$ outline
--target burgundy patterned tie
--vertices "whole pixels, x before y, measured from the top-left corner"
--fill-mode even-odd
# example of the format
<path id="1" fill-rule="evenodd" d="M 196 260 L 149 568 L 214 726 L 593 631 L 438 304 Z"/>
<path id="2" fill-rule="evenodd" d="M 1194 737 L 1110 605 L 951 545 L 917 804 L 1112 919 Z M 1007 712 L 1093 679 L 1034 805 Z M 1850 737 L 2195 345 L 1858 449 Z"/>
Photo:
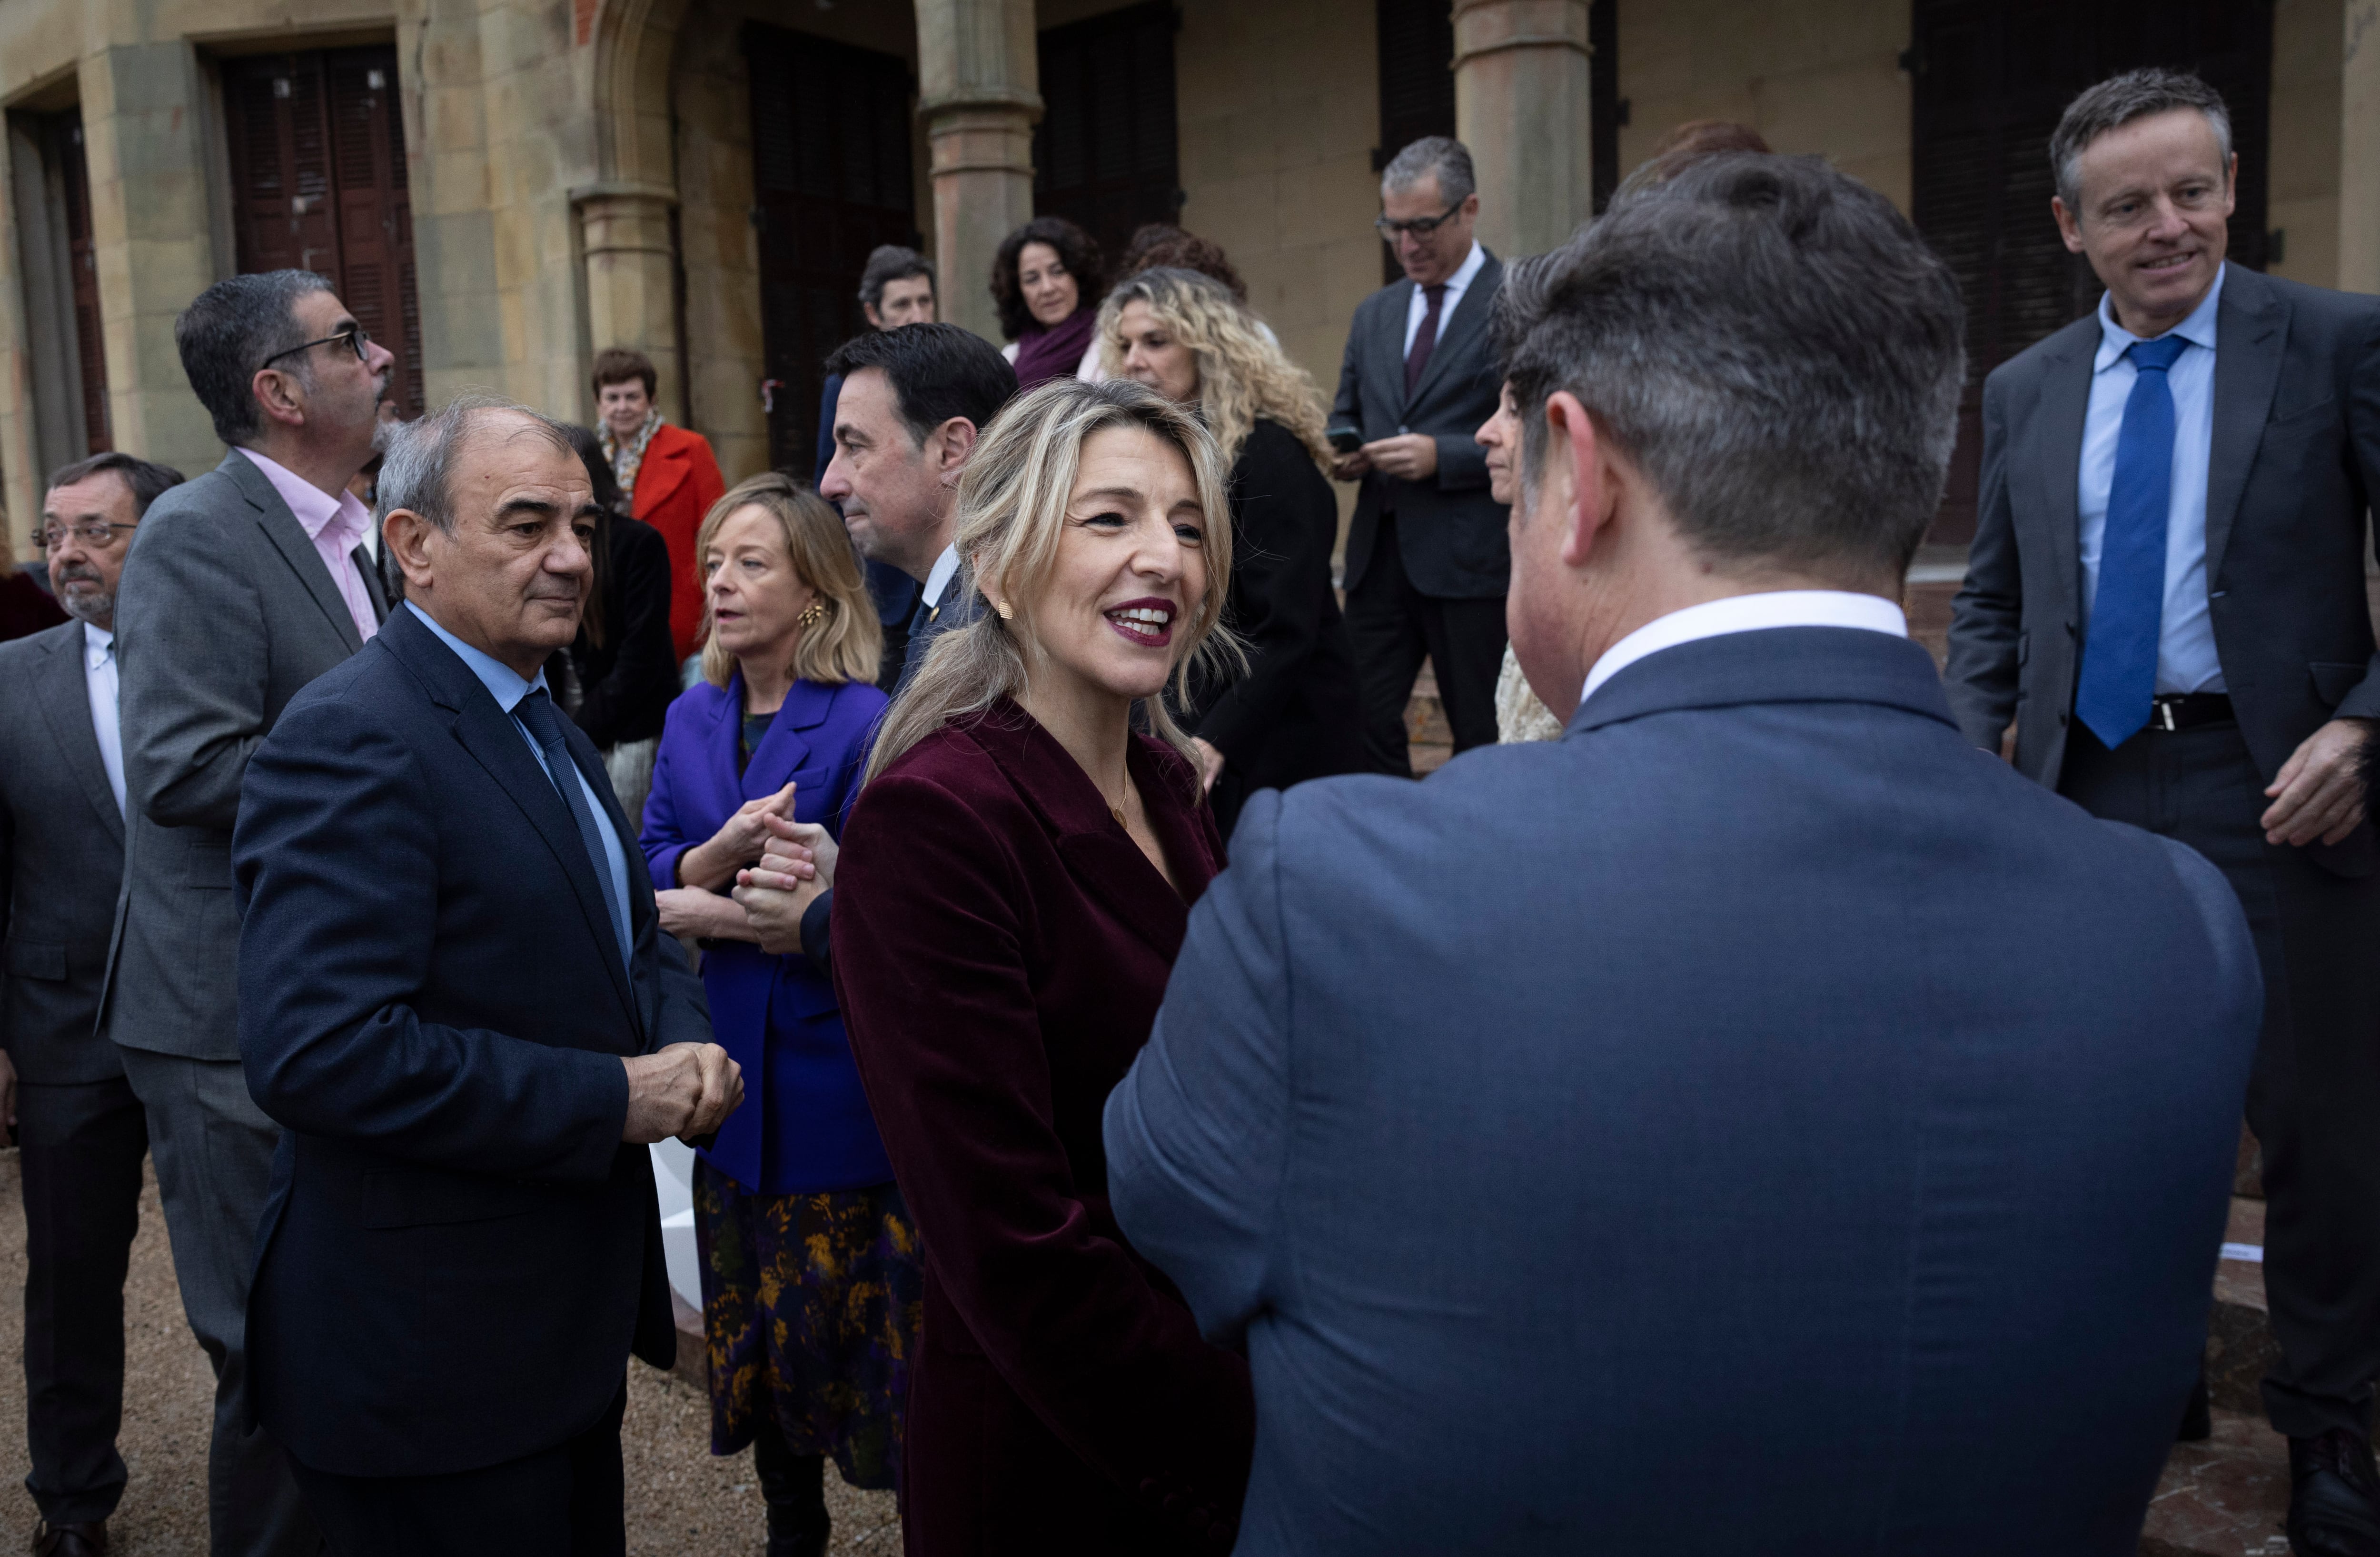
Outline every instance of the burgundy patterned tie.
<path id="1" fill-rule="evenodd" d="M 1446 288 L 1445 283 L 1425 286 L 1426 312 L 1410 346 L 1405 361 L 1405 390 L 1408 399 L 1413 395 L 1426 370 L 1433 352 L 1439 327 L 1440 311 Z"/>

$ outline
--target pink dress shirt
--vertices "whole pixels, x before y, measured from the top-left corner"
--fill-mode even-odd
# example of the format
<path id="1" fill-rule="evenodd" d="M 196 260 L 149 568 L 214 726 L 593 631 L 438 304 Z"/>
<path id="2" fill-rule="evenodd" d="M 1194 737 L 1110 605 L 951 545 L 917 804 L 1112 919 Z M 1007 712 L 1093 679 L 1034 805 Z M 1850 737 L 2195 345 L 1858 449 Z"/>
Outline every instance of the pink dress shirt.
<path id="1" fill-rule="evenodd" d="M 375 637 L 378 626 L 370 597 L 351 555 L 370 527 L 370 513 L 354 494 L 343 490 L 334 498 L 266 456 L 245 447 L 239 449 L 265 476 L 313 542 L 348 609 L 362 640 Z"/>

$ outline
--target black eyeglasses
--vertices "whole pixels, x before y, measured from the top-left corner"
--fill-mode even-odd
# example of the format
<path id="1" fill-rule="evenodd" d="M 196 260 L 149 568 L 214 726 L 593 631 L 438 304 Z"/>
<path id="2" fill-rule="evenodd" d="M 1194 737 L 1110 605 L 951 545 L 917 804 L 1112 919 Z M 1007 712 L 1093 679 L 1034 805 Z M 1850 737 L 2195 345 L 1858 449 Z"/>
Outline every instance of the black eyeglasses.
<path id="1" fill-rule="evenodd" d="M 69 536 L 79 541 L 88 549 L 103 549 L 113 542 L 115 531 L 131 531 L 135 526 L 99 522 L 90 522 L 67 528 L 51 526 L 36 534 L 45 552 L 55 554 L 66 548 Z"/>
<path id="2" fill-rule="evenodd" d="M 271 366 L 281 359 L 306 351 L 322 345 L 346 342 L 359 362 L 367 360 L 370 338 L 367 331 L 359 323 L 329 336 L 302 344 L 269 357 L 260 365 L 259 371 Z"/>
<path id="3" fill-rule="evenodd" d="M 1384 239 L 1392 243 L 1400 237 L 1407 235 L 1418 237 L 1427 237 L 1460 212 L 1461 205 L 1456 206 L 1437 216 L 1400 221 L 1391 220 L 1384 215 L 1377 219 L 1374 225 Z"/>

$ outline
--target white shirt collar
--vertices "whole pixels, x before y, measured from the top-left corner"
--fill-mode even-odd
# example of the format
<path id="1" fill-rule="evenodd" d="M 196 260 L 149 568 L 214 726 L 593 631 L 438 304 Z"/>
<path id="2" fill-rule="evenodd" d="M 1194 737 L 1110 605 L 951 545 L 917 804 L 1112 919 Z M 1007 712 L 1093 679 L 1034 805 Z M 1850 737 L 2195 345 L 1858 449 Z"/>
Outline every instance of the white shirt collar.
<path id="1" fill-rule="evenodd" d="M 417 602 L 408 600 L 404 604 L 464 662 L 508 715 L 530 691 L 546 687 L 546 678 L 541 666 L 533 679 L 525 679 L 510 667 L 456 636 L 431 616 Z"/>
<path id="2" fill-rule="evenodd" d="M 2169 333 L 2211 351 L 2216 348 L 2216 318 L 2227 266 L 2218 268 L 2217 275 L 2199 305 Z M 2104 294 L 2097 310 L 2103 337 L 2095 359 L 2095 373 L 2105 371 L 2121 359 L 2134 342 L 2154 337 L 2140 337 L 2124 329 L 2118 322 L 2112 308 L 2111 294 Z"/>
<path id="3" fill-rule="evenodd" d="M 1447 289 L 1449 307 L 1461 297 L 1484 266 L 1486 256 L 1485 248 L 1475 239 L 1464 261 L 1448 278 L 1444 285 Z M 1415 289 L 1417 294 L 1423 290 L 1417 286 Z"/>
<path id="4" fill-rule="evenodd" d="M 953 541 L 938 556 L 923 584 L 922 597 L 929 609 L 939 607 L 943 593 L 959 566 L 959 557 Z"/>
<path id="5" fill-rule="evenodd" d="M 86 665 L 91 669 L 99 669 L 112 654 L 113 635 L 111 630 L 85 622 L 83 627 Z"/>
<path id="6" fill-rule="evenodd" d="M 1612 645 L 1592 666 L 1581 695 L 1582 703 L 1621 670 L 1658 651 L 1703 639 L 1740 632 L 1795 626 L 1826 626 L 1857 628 L 1907 638 L 1906 618 L 1900 605 L 1871 594 L 1834 590 L 1777 590 L 1733 596 L 1697 604 L 1656 618 Z"/>

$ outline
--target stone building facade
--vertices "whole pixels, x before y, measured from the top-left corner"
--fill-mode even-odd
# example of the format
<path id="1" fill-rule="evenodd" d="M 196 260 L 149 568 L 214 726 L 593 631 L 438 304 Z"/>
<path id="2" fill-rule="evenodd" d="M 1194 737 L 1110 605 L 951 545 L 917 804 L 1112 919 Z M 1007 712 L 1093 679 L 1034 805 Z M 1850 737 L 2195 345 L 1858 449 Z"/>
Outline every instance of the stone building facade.
<path id="1" fill-rule="evenodd" d="M 600 346 L 638 346 L 660 364 L 664 411 L 710 436 L 731 480 L 780 462 L 807 470 L 816 357 L 857 318 L 849 293 L 868 242 L 914 237 L 941 265 L 945 316 L 998 338 L 984 277 L 998 237 L 1038 210 L 1059 210 L 1117 232 L 1165 212 L 1226 247 L 1290 353 L 1330 386 L 1354 305 L 1383 278 L 1375 171 L 1390 140 L 1427 127 L 1461 133 L 1479 158 L 1485 241 L 1508 256 L 1552 246 L 1671 125 L 1698 116 L 1748 121 L 1783 152 L 1825 153 L 1908 209 L 1963 265 L 1985 359 L 2018 347 L 2079 293 L 2036 251 L 2032 293 L 2001 274 L 2043 229 L 2039 70 L 2081 75 L 2143 47 L 2218 59 L 2242 115 L 2259 207 L 2234 251 L 2303 281 L 2380 291 L 2380 0 L 0 0 L 0 497 L 20 557 L 47 468 L 103 445 L 201 470 L 221 454 L 175 356 L 173 317 L 200 287 L 244 266 L 302 262 L 331 272 L 377 337 L 401 349 L 411 404 L 484 387 L 588 421 L 587 364 Z"/>

